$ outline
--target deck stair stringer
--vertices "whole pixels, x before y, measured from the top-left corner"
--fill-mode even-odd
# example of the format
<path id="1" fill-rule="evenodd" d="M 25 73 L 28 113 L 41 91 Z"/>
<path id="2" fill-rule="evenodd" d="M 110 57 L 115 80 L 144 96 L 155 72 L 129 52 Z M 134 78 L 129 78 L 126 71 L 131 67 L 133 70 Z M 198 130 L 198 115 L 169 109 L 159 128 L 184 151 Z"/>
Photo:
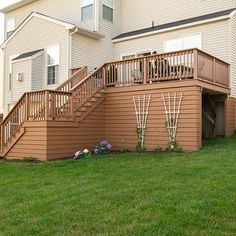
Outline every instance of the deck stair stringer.
<path id="1" fill-rule="evenodd" d="M 103 91 L 101 91 L 97 93 L 91 98 L 85 104 L 79 108 L 78 112 L 76 112 L 75 117 L 75 119 L 78 123 L 79 124 L 83 122 L 100 104 L 105 100 L 105 96 Z"/>
<path id="2" fill-rule="evenodd" d="M 21 138 L 25 133 L 26 132 L 26 128 L 24 127 L 20 127 L 20 130 L 19 128 L 18 132 L 15 133 L 14 136 L 12 136 L 11 140 L 6 144 L 8 145 L 2 146 L 1 154 L 0 155 L 2 158 L 6 156 L 11 150 L 14 146 Z"/>

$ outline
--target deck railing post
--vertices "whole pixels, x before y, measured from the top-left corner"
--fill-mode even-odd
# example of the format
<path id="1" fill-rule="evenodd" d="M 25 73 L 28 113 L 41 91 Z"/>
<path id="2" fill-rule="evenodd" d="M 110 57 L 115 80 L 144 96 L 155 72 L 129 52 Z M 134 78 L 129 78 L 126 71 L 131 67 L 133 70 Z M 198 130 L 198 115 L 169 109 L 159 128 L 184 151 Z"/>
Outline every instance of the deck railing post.
<path id="1" fill-rule="evenodd" d="M 194 49 L 194 79 L 198 79 L 198 75 L 199 65 L 198 58 L 199 60 L 198 54 L 198 50 L 196 49 Z"/>
<path id="2" fill-rule="evenodd" d="M 215 85 L 216 82 L 216 60 L 214 57 L 213 62 L 213 81 Z"/>
<path id="3" fill-rule="evenodd" d="M 143 79 L 143 83 L 146 84 L 147 84 L 147 60 L 148 59 L 144 58 L 144 61 L 143 66 L 144 64 L 143 72 L 144 74 Z"/>
<path id="4" fill-rule="evenodd" d="M 47 89 L 45 92 L 45 121 L 49 120 L 49 93 Z"/>

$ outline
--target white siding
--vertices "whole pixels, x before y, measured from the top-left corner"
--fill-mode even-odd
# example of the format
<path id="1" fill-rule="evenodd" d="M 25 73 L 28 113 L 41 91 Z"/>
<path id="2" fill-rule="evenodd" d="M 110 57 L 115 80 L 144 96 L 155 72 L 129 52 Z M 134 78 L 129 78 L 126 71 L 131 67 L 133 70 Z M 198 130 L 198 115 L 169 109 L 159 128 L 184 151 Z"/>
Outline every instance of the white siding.
<path id="1" fill-rule="evenodd" d="M 20 61 L 15 61 L 17 62 L 12 63 L 12 72 L 13 70 L 12 77 L 12 90 L 14 91 L 12 94 L 12 102 L 16 102 L 20 99 L 24 92 L 28 92 L 31 91 L 31 78 L 32 74 L 31 73 L 32 69 L 31 64 L 32 66 L 31 58 L 28 58 L 28 59 Z M 23 74 L 23 81 L 17 81 L 16 79 L 16 75 L 19 73 Z"/>
<path id="2" fill-rule="evenodd" d="M 160 53 L 164 52 L 164 41 L 168 39 L 173 39 L 183 36 L 181 35 L 186 35 L 196 33 L 202 33 L 203 46 L 203 50 L 229 63 L 230 58 L 229 35 L 230 28 L 229 27 L 229 20 L 223 20 L 217 22 L 186 28 L 168 32 L 153 35 L 125 41 L 117 43 L 115 43 L 114 58 L 116 60 L 121 58 L 121 55 L 130 54 L 137 52 L 149 50 L 151 49 Z"/>
<path id="3" fill-rule="evenodd" d="M 40 49 L 46 49 L 47 47 L 60 44 L 60 56 L 59 79 L 60 84 L 68 78 L 68 31 L 64 27 L 41 19 L 33 17 L 12 39 L 7 45 L 5 49 L 5 58 L 6 62 L 9 62 L 9 58 L 11 55 L 20 54 Z M 7 105 L 12 103 L 11 97 L 11 93 L 15 93 L 13 89 L 10 93 L 8 87 L 9 63 L 5 63 L 5 75 L 4 73 L 5 86 L 4 90 L 5 92 L 4 96 L 5 96 L 5 112 L 7 112 Z M 47 74 L 46 67 L 44 67 L 43 74 L 43 88 L 53 88 L 56 86 L 47 86 Z M 44 63 L 46 66 L 46 54 L 44 54 Z M 24 92 L 22 89 L 22 93 Z"/>
<path id="4" fill-rule="evenodd" d="M 44 85 L 43 76 L 43 68 L 45 67 L 44 58 L 44 54 L 43 54 L 32 60 L 32 81 L 31 86 L 32 90 L 40 90 L 42 89 Z"/>
<path id="5" fill-rule="evenodd" d="M 190 18 L 207 14 L 221 11 L 234 8 L 235 6 L 235 0 L 163 0 L 121 0 L 121 8 L 122 16 L 121 14 L 122 22 L 122 32 L 126 32 L 144 28 L 151 27 L 152 25 L 153 20 L 156 26 L 162 24 Z"/>

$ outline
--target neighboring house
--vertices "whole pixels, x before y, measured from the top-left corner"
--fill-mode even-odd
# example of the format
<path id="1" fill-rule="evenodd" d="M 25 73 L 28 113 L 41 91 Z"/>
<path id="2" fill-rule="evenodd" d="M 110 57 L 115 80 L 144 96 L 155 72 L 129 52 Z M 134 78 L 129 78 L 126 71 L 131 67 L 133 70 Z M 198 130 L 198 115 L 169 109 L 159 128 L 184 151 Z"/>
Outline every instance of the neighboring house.
<path id="1" fill-rule="evenodd" d="M 230 135 L 235 127 L 236 70 L 236 13 L 234 0 L 198 0 L 194 1 L 184 0 L 180 1 L 166 0 L 147 1 L 135 0 L 79 0 L 75 1 L 55 0 L 23 0 L 0 11 L 5 13 L 5 41 L 1 46 L 4 53 L 4 117 L 14 107 L 25 92 L 47 89 L 54 89 L 66 81 L 74 69 L 87 66 L 89 74 L 104 64 L 111 61 L 117 61 L 104 66 L 102 71 L 98 70 L 100 74 L 93 74 L 98 80 L 101 76 L 106 83 L 105 102 L 101 102 L 99 109 L 106 109 L 98 116 L 104 124 L 96 131 L 94 123 L 89 129 L 92 137 L 93 132 L 98 132 L 100 139 L 106 137 L 112 140 L 117 150 L 127 143 L 133 148 L 136 142 L 133 129 L 125 129 L 129 133 L 122 132 L 122 127 L 128 125 L 132 115 L 124 116 L 131 108 L 119 106 L 114 96 L 131 98 L 135 92 L 129 94 L 129 89 L 121 85 L 133 83 L 132 78 L 140 77 L 149 87 L 154 80 L 144 81 L 145 73 L 149 76 L 153 76 L 170 78 L 174 74 L 174 80 L 179 79 L 179 72 L 184 79 L 183 73 L 191 68 L 191 77 L 207 80 L 214 84 L 213 88 L 208 83 L 194 84 L 183 89 L 190 96 L 192 91 L 194 96 L 187 106 L 192 108 L 185 113 L 195 111 L 191 121 L 198 124 L 188 125 L 182 127 L 185 134 L 180 142 L 185 150 L 195 150 L 201 147 L 201 137 L 204 132 L 210 134 L 207 130 L 210 122 L 214 123 L 215 134 L 222 135 Z M 147 145 L 150 150 L 159 143 L 153 132 L 147 139 Z M 18 139 L 22 140 L 23 132 L 14 144 L 4 155 L 13 158 L 19 148 L 14 150 L 14 145 L 19 145 Z M 145 56 L 154 56 L 164 54 L 147 64 L 145 60 L 139 58 Z M 169 91 L 181 91 L 181 83 L 175 82 Z M 89 134 L 85 134 L 87 142 L 78 145 L 89 145 L 99 139 L 89 139 Z M 70 149 L 61 141 L 67 149 L 63 155 L 68 155 L 69 151 L 75 150 L 76 141 Z M 213 56 L 203 55 L 195 50 L 191 51 L 195 47 Z M 179 54 L 168 54 L 172 51 L 189 50 Z M 166 137 L 161 139 L 160 145 L 165 147 Z M 142 94 L 150 89 L 142 88 L 138 92 Z M 163 129 L 163 125 L 155 126 L 154 130 Z M 40 152 L 39 158 L 46 159 L 45 155 Z M 55 151 L 52 158 L 60 157 Z M 81 103 L 77 93 L 75 101 Z M 151 90 L 160 89 L 154 84 Z M 122 115 L 117 112 L 124 107 Z M 161 60 L 165 63 L 161 70 Z M 126 140 L 126 136 L 131 136 L 130 140 Z M 108 107 L 116 104 L 117 108 Z M 20 118 L 18 112 L 14 117 Z M 118 61 L 130 59 L 122 63 Z M 208 96 L 216 96 L 209 100 Z M 188 124 L 188 116 L 184 122 Z M 115 117 L 121 120 L 111 120 Z M 210 115 L 212 108 L 214 115 Z M 159 116 L 150 119 L 156 120 Z M 47 132 L 41 135 L 48 136 Z M 86 122 L 90 119 L 88 114 Z M 121 127 L 118 131 L 116 126 Z M 27 146 L 26 141 L 22 144 Z"/>

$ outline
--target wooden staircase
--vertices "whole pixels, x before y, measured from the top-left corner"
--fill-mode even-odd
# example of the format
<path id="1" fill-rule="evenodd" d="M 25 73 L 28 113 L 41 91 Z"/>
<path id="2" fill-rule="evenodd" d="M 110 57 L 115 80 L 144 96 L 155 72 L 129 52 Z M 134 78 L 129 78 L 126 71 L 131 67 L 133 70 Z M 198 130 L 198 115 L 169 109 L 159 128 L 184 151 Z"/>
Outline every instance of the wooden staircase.
<path id="1" fill-rule="evenodd" d="M 24 134 L 26 130 L 24 126 L 25 122 L 62 121 L 75 121 L 78 125 L 101 103 L 104 99 L 104 93 L 103 89 L 105 85 L 103 78 L 103 73 L 104 65 L 96 70 L 91 74 L 87 76 L 87 67 L 83 67 L 70 78 L 55 90 L 47 90 L 25 93 L 3 121 L 1 124 L 1 151 L 0 156 L 5 157 L 7 153 L 11 150 Z"/>

